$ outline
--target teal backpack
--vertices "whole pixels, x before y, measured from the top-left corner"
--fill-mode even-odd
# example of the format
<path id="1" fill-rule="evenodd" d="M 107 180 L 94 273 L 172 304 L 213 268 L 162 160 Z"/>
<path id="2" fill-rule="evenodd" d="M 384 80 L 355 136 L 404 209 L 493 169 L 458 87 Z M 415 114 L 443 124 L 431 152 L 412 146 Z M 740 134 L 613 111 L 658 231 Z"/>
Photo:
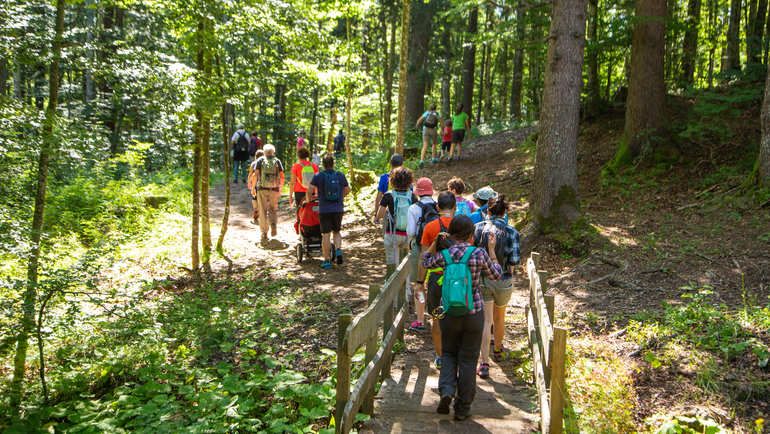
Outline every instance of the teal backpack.
<path id="1" fill-rule="evenodd" d="M 460 261 L 453 261 L 448 249 L 441 251 L 446 263 L 443 274 L 442 297 L 443 310 L 450 316 L 462 316 L 468 314 L 473 307 L 472 278 L 470 270 L 467 263 L 476 247 L 469 246 L 464 253 Z"/>

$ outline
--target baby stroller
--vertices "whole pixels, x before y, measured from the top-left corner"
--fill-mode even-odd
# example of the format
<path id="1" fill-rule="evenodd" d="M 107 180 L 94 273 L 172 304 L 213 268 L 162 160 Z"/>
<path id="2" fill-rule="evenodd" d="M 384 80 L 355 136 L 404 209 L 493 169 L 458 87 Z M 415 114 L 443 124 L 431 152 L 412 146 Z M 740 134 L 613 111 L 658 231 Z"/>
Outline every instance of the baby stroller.
<path id="1" fill-rule="evenodd" d="M 296 232 L 300 237 L 300 241 L 296 247 L 296 256 L 298 263 L 302 263 L 304 257 L 311 257 L 311 255 L 322 255 L 322 239 L 318 209 L 319 209 L 318 199 L 314 197 L 310 202 L 303 200 L 297 211 L 297 219 L 294 226 Z M 333 244 L 330 251 L 335 252 Z"/>

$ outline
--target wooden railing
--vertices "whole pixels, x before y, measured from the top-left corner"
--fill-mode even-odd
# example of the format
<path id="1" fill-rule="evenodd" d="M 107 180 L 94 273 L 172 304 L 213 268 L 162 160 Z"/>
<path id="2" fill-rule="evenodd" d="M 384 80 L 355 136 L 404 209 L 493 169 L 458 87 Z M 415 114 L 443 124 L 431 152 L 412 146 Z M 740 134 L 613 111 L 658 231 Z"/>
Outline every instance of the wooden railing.
<path id="1" fill-rule="evenodd" d="M 527 271 L 529 280 L 530 300 L 525 313 L 527 318 L 529 345 L 533 361 L 533 376 L 538 396 L 541 418 L 541 433 L 561 433 L 563 425 L 563 413 L 565 397 L 565 385 L 564 381 L 565 371 L 566 339 L 567 333 L 566 329 L 553 326 L 555 300 L 553 295 L 546 295 L 547 285 L 546 273 L 538 270 L 540 254 L 533 252 L 527 262 Z"/>
<path id="2" fill-rule="evenodd" d="M 369 287 L 369 307 L 353 319 L 351 313 L 340 313 L 338 323 L 337 377 L 335 424 L 337 433 L 348 433 L 352 427 L 356 416 L 359 412 L 371 415 L 373 413 L 374 389 L 378 379 L 384 379 L 390 376 L 393 345 L 397 339 L 403 340 L 403 331 L 408 305 L 405 299 L 406 282 L 409 274 L 409 256 L 407 256 L 382 287 L 374 285 Z M 351 359 L 360 347 L 366 345 L 364 370 L 350 392 Z M 380 342 L 378 333 L 382 324 L 382 341 Z"/>

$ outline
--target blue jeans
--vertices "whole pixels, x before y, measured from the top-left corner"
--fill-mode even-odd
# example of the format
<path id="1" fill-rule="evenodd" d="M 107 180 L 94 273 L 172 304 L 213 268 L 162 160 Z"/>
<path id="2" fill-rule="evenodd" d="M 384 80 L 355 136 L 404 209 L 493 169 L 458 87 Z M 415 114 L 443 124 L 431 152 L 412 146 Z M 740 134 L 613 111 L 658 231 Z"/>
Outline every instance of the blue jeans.
<path id="1" fill-rule="evenodd" d="M 234 160 L 233 166 L 233 170 L 234 182 L 237 182 L 239 177 L 239 166 L 240 168 L 241 177 L 245 182 L 247 179 L 247 173 L 248 161 L 242 161 Z"/>

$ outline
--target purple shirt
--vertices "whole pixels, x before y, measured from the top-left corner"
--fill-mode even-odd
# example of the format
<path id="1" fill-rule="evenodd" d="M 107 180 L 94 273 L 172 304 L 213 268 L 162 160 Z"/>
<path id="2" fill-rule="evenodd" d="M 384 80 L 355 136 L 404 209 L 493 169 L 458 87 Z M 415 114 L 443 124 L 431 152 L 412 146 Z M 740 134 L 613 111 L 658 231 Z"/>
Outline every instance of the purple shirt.
<path id="1" fill-rule="evenodd" d="M 485 250 L 480 248 L 476 248 L 471 255 L 468 261 L 468 265 L 472 278 L 473 308 L 468 314 L 474 314 L 483 311 L 483 300 L 481 292 L 481 279 L 482 273 L 489 279 L 495 281 L 499 280 L 502 276 L 502 269 L 500 265 L 492 261 Z M 444 268 L 446 265 L 443 255 L 439 252 L 433 255 L 427 251 L 423 256 L 423 265 L 426 269 L 437 268 Z M 459 261 L 464 254 L 466 249 L 472 245 L 466 242 L 461 243 L 456 243 L 449 248 L 450 255 L 454 261 Z"/>

